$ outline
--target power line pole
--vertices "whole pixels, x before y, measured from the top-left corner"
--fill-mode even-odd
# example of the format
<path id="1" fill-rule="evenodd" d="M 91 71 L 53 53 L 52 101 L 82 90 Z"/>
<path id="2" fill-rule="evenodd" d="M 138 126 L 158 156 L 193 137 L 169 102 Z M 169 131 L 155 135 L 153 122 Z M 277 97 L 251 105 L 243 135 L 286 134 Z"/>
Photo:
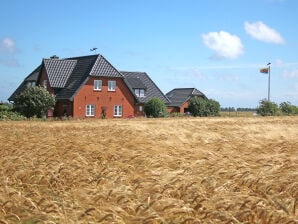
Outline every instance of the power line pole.
<path id="1" fill-rule="evenodd" d="M 270 63 L 271 65 L 270 61 L 267 65 L 268 67 L 268 74 L 269 72 L 268 81 L 268 102 L 270 102 Z"/>

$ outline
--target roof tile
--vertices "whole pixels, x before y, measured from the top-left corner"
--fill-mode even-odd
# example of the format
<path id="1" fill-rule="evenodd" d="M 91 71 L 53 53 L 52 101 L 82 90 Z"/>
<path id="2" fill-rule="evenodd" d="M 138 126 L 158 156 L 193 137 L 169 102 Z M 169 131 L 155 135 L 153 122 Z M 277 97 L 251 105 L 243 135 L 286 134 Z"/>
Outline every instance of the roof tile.
<path id="1" fill-rule="evenodd" d="M 151 98 L 156 97 L 160 98 L 161 100 L 167 104 L 171 103 L 170 102 L 169 100 L 156 85 L 151 79 L 145 72 L 133 72 L 121 71 L 127 81 L 127 82 L 129 86 L 132 90 L 138 88 L 140 88 L 142 84 L 145 91 L 145 97 L 140 97 L 136 96 L 140 103 L 144 103 L 150 100 Z"/>
<path id="2" fill-rule="evenodd" d="M 76 65 L 77 61 L 78 60 L 69 60 L 65 59 L 61 60 L 57 59 L 43 59 L 48 76 L 51 87 L 56 88 L 64 88 L 68 80 Z"/>
<path id="3" fill-rule="evenodd" d="M 90 75 L 93 76 L 110 77 L 123 77 L 123 75 L 115 68 L 101 55 L 99 55 L 90 72 Z"/>

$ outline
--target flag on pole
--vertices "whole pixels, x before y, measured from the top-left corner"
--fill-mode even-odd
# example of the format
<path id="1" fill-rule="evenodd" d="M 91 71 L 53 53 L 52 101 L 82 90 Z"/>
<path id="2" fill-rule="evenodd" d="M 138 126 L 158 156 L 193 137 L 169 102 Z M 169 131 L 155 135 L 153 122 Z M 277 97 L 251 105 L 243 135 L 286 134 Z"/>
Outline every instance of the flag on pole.
<path id="1" fill-rule="evenodd" d="M 263 73 L 268 74 L 269 72 L 269 68 L 261 68 L 260 71 L 260 73 Z"/>

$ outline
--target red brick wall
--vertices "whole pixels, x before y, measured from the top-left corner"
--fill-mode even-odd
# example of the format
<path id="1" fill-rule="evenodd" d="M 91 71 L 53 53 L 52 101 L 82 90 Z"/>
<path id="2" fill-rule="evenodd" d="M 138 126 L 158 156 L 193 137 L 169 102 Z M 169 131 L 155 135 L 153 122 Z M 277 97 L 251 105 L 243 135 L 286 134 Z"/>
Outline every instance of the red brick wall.
<path id="1" fill-rule="evenodd" d="M 124 82 L 122 78 L 111 78 L 95 77 L 91 77 L 81 88 L 75 96 L 73 102 L 73 118 L 82 118 L 86 117 L 86 105 L 91 104 L 95 105 L 95 118 L 102 118 L 102 107 L 106 108 L 106 117 L 110 118 L 114 118 L 114 105 L 122 105 L 123 110 L 122 117 L 129 117 L 134 116 L 134 108 L 135 101 L 134 97 Z M 116 80 L 116 91 L 108 91 L 108 80 Z M 94 79 L 102 80 L 102 90 L 94 90 Z"/>
<path id="2" fill-rule="evenodd" d="M 179 113 L 180 109 L 179 111 L 179 107 L 175 107 L 169 106 L 167 108 L 167 112 L 170 113 Z"/>
<path id="3" fill-rule="evenodd" d="M 136 106 L 135 104 L 134 117 L 144 117 L 145 116 L 144 109 L 144 104 L 137 104 Z M 141 112 L 140 110 L 141 108 Z"/>
<path id="4" fill-rule="evenodd" d="M 187 101 L 181 106 L 180 107 L 180 113 L 183 114 L 184 114 L 184 110 L 186 107 L 187 109 L 189 105 L 189 101 Z"/>
<path id="5" fill-rule="evenodd" d="M 184 114 L 184 110 L 186 107 L 187 109 L 189 105 L 189 101 L 186 101 L 182 106 L 181 104 L 180 109 L 179 107 L 175 107 L 169 106 L 167 108 L 167 112 L 172 113 L 179 113 Z"/>
<path id="6" fill-rule="evenodd" d="M 72 106 L 72 102 L 70 101 L 58 101 L 60 102 L 56 102 L 54 113 L 54 116 L 57 117 L 62 117 L 67 116 L 65 117 L 73 116 Z"/>

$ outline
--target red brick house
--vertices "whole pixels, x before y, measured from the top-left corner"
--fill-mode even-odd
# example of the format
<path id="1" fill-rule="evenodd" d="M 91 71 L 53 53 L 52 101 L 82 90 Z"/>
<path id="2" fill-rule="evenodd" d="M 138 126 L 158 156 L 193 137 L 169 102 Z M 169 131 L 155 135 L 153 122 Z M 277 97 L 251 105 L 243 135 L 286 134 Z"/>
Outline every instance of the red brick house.
<path id="1" fill-rule="evenodd" d="M 54 110 L 54 116 L 60 117 L 65 116 L 70 116 L 77 118 L 93 117 L 95 118 L 106 117 L 110 118 L 115 117 L 123 117 L 144 116 L 144 104 L 154 96 L 159 98 L 167 104 L 171 104 L 169 100 L 154 83 L 146 73 L 142 72 L 120 72 L 115 68 L 101 55 L 86 56 L 61 59 L 54 57 L 47 59 L 43 59 L 41 64 L 31 73 L 27 76 L 21 84 L 9 98 L 8 101 L 14 101 L 17 95 L 30 86 L 42 86 L 55 95 L 56 103 Z"/>
<path id="2" fill-rule="evenodd" d="M 167 93 L 166 96 L 170 101 L 170 104 L 167 105 L 167 109 L 169 113 L 179 113 L 183 114 L 189 112 L 188 107 L 190 98 L 194 96 L 203 97 L 201 98 L 207 99 L 207 97 L 201 92 L 195 88 L 176 88 Z"/>

